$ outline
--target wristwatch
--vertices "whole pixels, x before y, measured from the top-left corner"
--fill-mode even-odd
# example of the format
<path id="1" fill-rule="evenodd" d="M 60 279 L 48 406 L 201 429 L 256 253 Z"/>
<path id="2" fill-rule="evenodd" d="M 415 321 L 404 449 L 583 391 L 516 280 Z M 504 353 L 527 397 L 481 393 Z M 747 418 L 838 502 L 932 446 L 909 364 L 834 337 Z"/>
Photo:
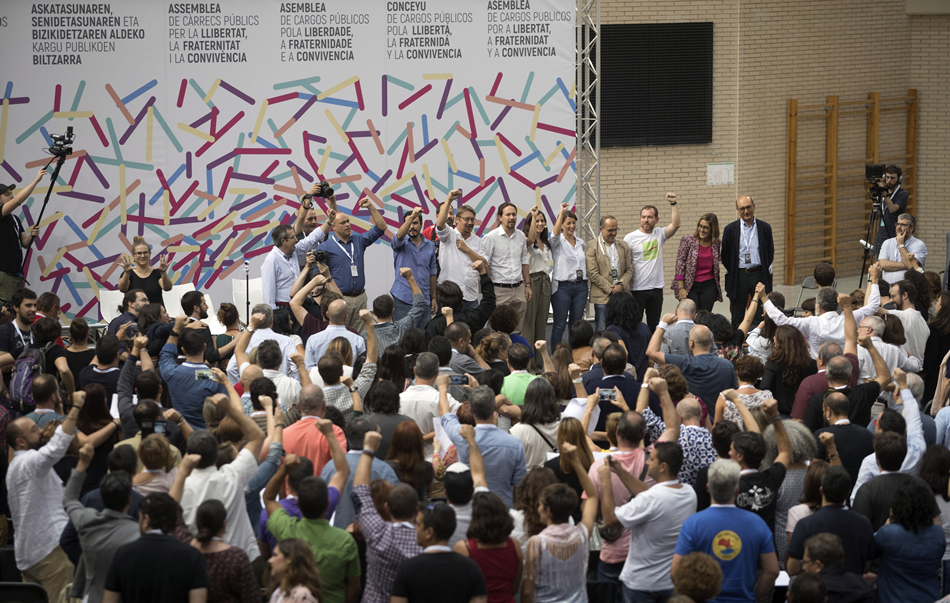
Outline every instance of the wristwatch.
<path id="1" fill-rule="evenodd" d="M 354 386 L 349 387 L 349 391 L 352 393 L 357 392 L 358 390 L 357 386 L 354 385 Z"/>

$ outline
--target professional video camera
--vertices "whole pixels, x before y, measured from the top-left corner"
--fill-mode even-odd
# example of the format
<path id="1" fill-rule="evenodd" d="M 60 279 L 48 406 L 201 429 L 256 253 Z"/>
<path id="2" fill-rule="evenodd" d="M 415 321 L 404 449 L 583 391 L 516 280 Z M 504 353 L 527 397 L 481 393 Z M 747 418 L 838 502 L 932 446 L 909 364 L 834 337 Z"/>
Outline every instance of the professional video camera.
<path id="1" fill-rule="evenodd" d="M 53 141 L 53 145 L 47 148 L 49 153 L 55 157 L 64 157 L 73 153 L 72 144 L 75 138 L 72 126 L 68 126 L 64 135 L 51 135 L 50 137 Z"/>
<path id="2" fill-rule="evenodd" d="M 887 187 L 884 181 L 885 168 L 885 164 L 867 164 L 865 177 L 868 187 L 868 191 L 871 197 L 879 203 L 883 197 L 890 192 Z"/>

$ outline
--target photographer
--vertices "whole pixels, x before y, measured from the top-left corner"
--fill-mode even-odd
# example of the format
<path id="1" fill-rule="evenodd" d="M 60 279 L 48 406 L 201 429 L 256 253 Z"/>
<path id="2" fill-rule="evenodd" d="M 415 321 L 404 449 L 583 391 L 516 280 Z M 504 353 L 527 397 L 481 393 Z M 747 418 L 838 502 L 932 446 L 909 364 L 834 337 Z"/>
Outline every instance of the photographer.
<path id="1" fill-rule="evenodd" d="M 317 209 L 312 199 L 317 196 L 326 198 L 329 208 L 327 214 L 327 222 L 331 225 L 336 212 L 336 200 L 332 188 L 328 184 L 325 188 L 322 181 L 314 184 L 306 195 L 302 197 L 296 221 L 293 227 L 298 241 L 303 241 L 317 229 L 318 223 Z M 302 271 L 306 264 L 305 254 L 298 254 L 299 266 Z M 325 234 L 329 231 L 327 226 Z"/>
<path id="2" fill-rule="evenodd" d="M 14 213 L 33 193 L 35 187 L 48 172 L 44 168 L 39 170 L 33 181 L 14 195 L 14 185 L 0 185 L 0 300 L 7 301 L 11 300 L 14 293 L 23 286 L 22 272 L 23 256 L 21 248 L 29 248 L 33 238 L 39 235 L 39 225 L 34 225 L 29 232 L 25 231 L 20 220 Z"/>
<path id="3" fill-rule="evenodd" d="M 908 204 L 909 192 L 901 188 L 899 183 L 901 179 L 902 171 L 897 165 L 889 165 L 884 168 L 884 182 L 887 192 L 882 198 L 881 208 L 881 220 L 884 224 L 878 228 L 874 246 L 880 255 L 883 250 L 883 244 L 888 239 L 894 238 L 897 234 L 897 224 L 900 214 L 906 211 Z M 883 254 L 878 257 L 884 258 Z"/>
<path id="4" fill-rule="evenodd" d="M 315 228 L 304 238 L 298 241 L 298 236 L 303 230 L 306 214 L 313 208 L 312 195 L 323 191 L 321 182 L 312 186 L 308 194 L 302 197 L 297 219 L 293 226 L 280 225 L 273 229 L 271 236 L 274 246 L 265 258 L 261 268 L 262 290 L 265 303 L 276 309 L 279 306 L 288 306 L 291 298 L 291 288 L 298 275 L 302 259 L 310 251 L 326 239 L 330 226 L 335 215 L 335 200 L 332 189 L 326 188 L 331 207 L 327 222 L 319 228 Z"/>

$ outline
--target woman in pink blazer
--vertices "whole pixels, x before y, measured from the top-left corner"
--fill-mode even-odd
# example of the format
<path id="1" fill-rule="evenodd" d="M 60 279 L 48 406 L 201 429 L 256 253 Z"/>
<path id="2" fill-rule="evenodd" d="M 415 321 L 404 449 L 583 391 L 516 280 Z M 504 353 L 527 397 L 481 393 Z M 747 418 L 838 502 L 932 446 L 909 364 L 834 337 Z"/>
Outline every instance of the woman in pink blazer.
<path id="1" fill-rule="evenodd" d="M 697 309 L 712 311 L 715 302 L 723 300 L 720 282 L 720 231 L 717 217 L 713 212 L 701 215 L 694 234 L 684 236 L 681 240 L 677 254 L 675 275 L 671 288 L 678 300 L 691 299 L 696 303 Z"/>

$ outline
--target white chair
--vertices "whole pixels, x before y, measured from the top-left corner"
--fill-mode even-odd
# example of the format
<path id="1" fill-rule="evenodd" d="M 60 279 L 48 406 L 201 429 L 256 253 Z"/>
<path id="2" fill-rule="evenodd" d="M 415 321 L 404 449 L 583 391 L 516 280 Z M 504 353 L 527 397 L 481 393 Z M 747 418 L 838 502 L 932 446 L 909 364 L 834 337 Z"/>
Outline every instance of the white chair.
<path id="1" fill-rule="evenodd" d="M 205 293 L 204 298 L 208 306 L 208 318 L 203 321 L 207 324 L 213 336 L 223 334 L 227 331 L 226 327 L 219 322 L 216 315 L 217 309 L 210 297 L 209 293 Z"/>
<path id="2" fill-rule="evenodd" d="M 118 290 L 111 291 L 100 287 L 98 297 L 100 314 L 104 323 L 109 323 L 117 317 L 120 313 L 118 309 L 122 304 L 125 294 Z"/>
<path id="3" fill-rule="evenodd" d="M 262 278 L 249 279 L 247 284 L 243 278 L 234 278 L 232 281 L 232 297 L 233 301 L 244 321 L 249 320 L 249 316 L 244 316 L 247 312 L 248 295 L 247 290 L 249 287 L 250 305 L 251 307 L 264 301 L 262 290 Z"/>

